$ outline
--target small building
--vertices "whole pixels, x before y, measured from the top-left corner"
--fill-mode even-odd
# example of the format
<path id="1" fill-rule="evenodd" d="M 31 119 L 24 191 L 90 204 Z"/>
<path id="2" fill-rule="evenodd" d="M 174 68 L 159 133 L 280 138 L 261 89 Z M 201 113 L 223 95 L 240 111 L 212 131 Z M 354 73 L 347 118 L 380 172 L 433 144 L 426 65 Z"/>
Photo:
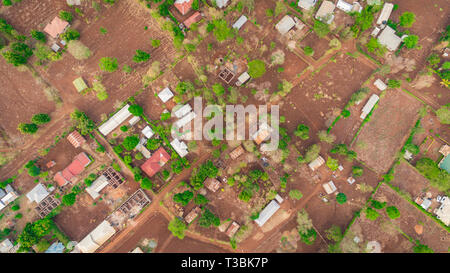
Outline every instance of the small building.
<path id="1" fill-rule="evenodd" d="M 114 228 L 108 221 L 105 220 L 93 230 L 82 240 L 75 246 L 80 252 L 85 253 L 93 253 L 104 243 L 113 236 L 116 232 Z"/>
<path id="2" fill-rule="evenodd" d="M 229 154 L 231 159 L 235 160 L 236 159 L 243 154 L 244 154 L 245 151 L 243 147 L 241 146 L 243 145 L 240 145 L 236 148 Z"/>
<path id="3" fill-rule="evenodd" d="M 309 168 L 313 171 L 317 170 L 317 169 L 325 163 L 325 160 L 320 156 L 317 157 L 317 158 L 308 164 Z"/>
<path id="4" fill-rule="evenodd" d="M 167 87 L 163 89 L 158 95 L 158 96 L 161 100 L 164 104 L 165 103 L 171 99 L 174 95 L 172 91 L 171 91 L 169 87 Z"/>
<path id="5" fill-rule="evenodd" d="M 167 153 L 163 147 L 161 147 L 140 167 L 149 177 L 151 177 L 157 173 L 170 159 L 171 158 L 169 154 Z"/>
<path id="6" fill-rule="evenodd" d="M 274 200 L 272 200 L 260 213 L 258 218 L 254 221 L 258 224 L 258 226 L 262 227 L 275 213 L 280 207 L 280 205 Z"/>
<path id="7" fill-rule="evenodd" d="M 315 18 L 325 23 L 330 24 L 331 24 L 334 18 L 334 14 L 333 13 L 336 6 L 335 5 L 333 2 L 325 0 L 325 1 L 322 2 L 322 4 L 317 12 L 315 16 Z"/>
<path id="8" fill-rule="evenodd" d="M 56 242 L 52 244 L 44 253 L 63 253 L 64 249 L 65 249 L 64 245 L 60 242 Z"/>
<path id="9" fill-rule="evenodd" d="M 338 0 L 337 4 L 336 2 L 336 7 L 341 10 L 347 13 L 352 12 L 353 8 L 353 5 L 342 0 Z"/>
<path id="10" fill-rule="evenodd" d="M 279 194 L 276 194 L 275 199 L 279 204 L 282 204 L 284 200 Z"/>
<path id="11" fill-rule="evenodd" d="M 7 206 L 12 202 L 18 198 L 19 196 L 16 191 L 12 188 L 12 186 L 8 184 L 4 189 L 4 192 L 2 189 L 1 194 L 2 196 L 0 202 L 0 210 L 1 210 Z"/>
<path id="12" fill-rule="evenodd" d="M 381 33 L 378 38 L 378 41 L 381 45 L 386 46 L 387 50 L 393 51 L 397 50 L 402 41 L 401 37 L 400 37 L 395 34 L 395 30 L 388 26 L 386 26 Z"/>
<path id="13" fill-rule="evenodd" d="M 192 5 L 194 0 L 176 0 L 174 3 L 174 7 L 183 15 L 185 15 L 192 9 Z"/>
<path id="14" fill-rule="evenodd" d="M 382 9 L 377 21 L 377 25 L 386 24 L 393 10 L 394 6 L 392 3 L 385 3 Z"/>
<path id="15" fill-rule="evenodd" d="M 201 211 L 200 206 L 199 208 L 198 206 L 193 209 L 185 216 L 184 220 L 185 220 L 187 224 L 190 224 L 196 217 L 197 219 L 197 217 Z"/>
<path id="16" fill-rule="evenodd" d="M 80 146 L 86 142 L 86 139 L 81 136 L 78 131 L 74 131 L 67 136 L 67 140 L 76 148 L 82 147 Z"/>
<path id="17" fill-rule="evenodd" d="M 259 130 L 258 131 L 254 133 L 252 137 L 256 144 L 259 145 L 263 142 L 270 138 L 270 134 L 271 136 L 273 129 L 266 123 L 264 123 L 259 126 Z"/>
<path id="18" fill-rule="evenodd" d="M 131 118 L 128 122 L 129 125 L 132 126 L 133 126 L 138 123 L 141 119 L 139 116 L 135 116 Z"/>
<path id="19" fill-rule="evenodd" d="M 184 157 L 188 154 L 188 148 L 185 142 L 181 141 L 177 139 L 174 139 L 170 144 L 178 154 L 179 156 L 183 158 Z"/>
<path id="20" fill-rule="evenodd" d="M 314 7 L 314 6 L 317 2 L 317 0 L 299 0 L 298 2 L 298 6 L 301 8 L 306 9 L 304 10 L 309 10 Z"/>
<path id="21" fill-rule="evenodd" d="M 247 21 L 249 19 L 244 15 L 242 15 L 232 26 L 232 28 L 239 30 Z"/>
<path id="22" fill-rule="evenodd" d="M 55 166 L 56 164 L 56 162 L 52 160 L 52 161 L 47 162 L 46 166 L 47 168 L 48 169 L 49 169 Z"/>
<path id="23" fill-rule="evenodd" d="M 192 111 L 192 109 L 190 105 L 188 104 L 186 104 L 180 107 L 178 106 L 179 107 L 174 113 L 174 114 L 177 118 L 181 118 L 186 115 L 190 112 Z"/>
<path id="24" fill-rule="evenodd" d="M 195 112 L 192 111 L 186 115 L 182 118 L 175 122 L 176 129 L 177 128 L 182 128 L 187 124 L 191 122 L 196 116 Z"/>
<path id="25" fill-rule="evenodd" d="M 251 78 L 247 71 L 243 73 L 238 77 L 238 81 L 236 83 L 237 86 L 240 86 L 246 83 Z"/>
<path id="26" fill-rule="evenodd" d="M 101 190 L 106 187 L 109 183 L 107 178 L 103 175 L 100 175 L 88 188 L 87 186 L 86 190 L 88 193 L 94 200 L 98 198 L 100 195 Z"/>
<path id="27" fill-rule="evenodd" d="M 361 12 L 363 8 L 359 2 L 353 2 L 353 5 L 351 13 L 352 12 L 356 12 L 361 13 Z"/>
<path id="28" fill-rule="evenodd" d="M 75 157 L 71 164 L 61 171 L 56 173 L 54 177 L 54 181 L 61 187 L 67 184 L 68 183 L 73 182 L 72 180 L 78 175 L 83 172 L 83 171 L 91 162 L 91 160 L 88 155 L 84 152 L 82 152 Z"/>
<path id="29" fill-rule="evenodd" d="M 292 17 L 288 15 L 285 15 L 275 26 L 279 33 L 283 35 L 284 35 L 290 31 L 296 24 L 296 23 Z"/>
<path id="30" fill-rule="evenodd" d="M 374 27 L 374 28 L 371 33 L 370 35 L 373 37 L 375 37 L 380 33 L 381 29 L 377 27 Z"/>
<path id="31" fill-rule="evenodd" d="M 227 5 L 228 5 L 229 0 L 216 0 L 215 2 L 218 8 L 223 8 Z"/>
<path id="32" fill-rule="evenodd" d="M 196 12 L 184 21 L 183 24 L 184 24 L 186 28 L 190 28 L 192 24 L 199 22 L 203 17 L 201 13 L 197 11 Z"/>
<path id="33" fill-rule="evenodd" d="M 352 177 L 348 177 L 347 182 L 351 185 L 355 183 L 353 182 L 357 181 Z"/>
<path id="34" fill-rule="evenodd" d="M 26 196 L 30 201 L 31 202 L 36 202 L 37 204 L 39 203 L 46 198 L 49 194 L 49 193 L 46 187 L 41 183 L 40 183 L 34 187 L 31 191 L 26 194 Z"/>
<path id="35" fill-rule="evenodd" d="M 204 186 L 212 192 L 216 192 L 220 187 L 221 184 L 217 179 L 213 178 L 207 178 L 204 182 Z"/>
<path id="36" fill-rule="evenodd" d="M 143 158 L 149 159 L 151 156 L 151 152 L 142 144 L 138 144 L 135 149 L 137 149 L 135 150 L 139 152 L 145 157 Z"/>
<path id="37" fill-rule="evenodd" d="M 54 42 L 51 46 L 51 49 L 55 52 L 57 52 L 61 49 L 59 45 L 55 43 Z"/>
<path id="38" fill-rule="evenodd" d="M 387 85 L 380 79 L 378 79 L 374 82 L 374 86 L 378 88 L 381 91 L 383 91 L 387 89 Z"/>
<path id="39" fill-rule="evenodd" d="M 80 77 L 76 79 L 73 82 L 73 84 L 78 92 L 80 93 L 81 92 L 88 88 L 87 84 L 85 82 L 82 77 Z"/>
<path id="40" fill-rule="evenodd" d="M 450 224 L 450 200 L 448 196 L 444 196 L 441 200 L 441 205 L 433 212 L 435 213 L 437 218 L 442 221 L 445 225 L 449 226 Z"/>
<path id="41" fill-rule="evenodd" d="M 68 22 L 63 20 L 56 16 L 50 23 L 45 26 L 44 31 L 45 32 L 53 38 L 55 39 L 59 37 L 59 35 L 60 35 L 66 31 L 69 26 L 70 26 Z"/>
<path id="42" fill-rule="evenodd" d="M 225 233 L 229 238 L 230 236 L 230 238 L 234 236 L 237 231 L 239 230 L 240 226 L 239 224 L 233 221 L 232 223 L 227 229 Z"/>
<path id="43" fill-rule="evenodd" d="M 329 181 L 328 183 L 325 183 L 322 185 L 327 194 L 331 194 L 335 192 L 337 189 L 333 181 Z"/>
<path id="44" fill-rule="evenodd" d="M 378 101 L 379 100 L 379 96 L 375 94 L 373 94 L 369 99 L 367 103 L 365 105 L 362 110 L 362 112 L 360 116 L 361 119 L 365 119 L 366 117 L 372 110 Z"/>
<path id="45" fill-rule="evenodd" d="M 149 127 L 151 126 L 147 126 L 142 130 L 142 134 L 148 139 L 150 139 L 154 134 L 153 130 Z"/>
<path id="46" fill-rule="evenodd" d="M 69 6 L 73 6 L 77 5 L 77 6 L 81 5 L 81 0 L 66 0 L 66 1 Z"/>
<path id="47" fill-rule="evenodd" d="M 8 239 L 3 240 L 0 244 L 0 253 L 11 253 L 11 251 L 14 247 L 13 243 Z"/>
<path id="48" fill-rule="evenodd" d="M 129 104 L 126 104 L 123 108 L 118 111 L 109 119 L 100 126 L 99 126 L 98 130 L 105 136 L 106 136 L 110 133 L 126 120 L 128 118 L 132 115 L 128 110 L 130 106 Z"/>

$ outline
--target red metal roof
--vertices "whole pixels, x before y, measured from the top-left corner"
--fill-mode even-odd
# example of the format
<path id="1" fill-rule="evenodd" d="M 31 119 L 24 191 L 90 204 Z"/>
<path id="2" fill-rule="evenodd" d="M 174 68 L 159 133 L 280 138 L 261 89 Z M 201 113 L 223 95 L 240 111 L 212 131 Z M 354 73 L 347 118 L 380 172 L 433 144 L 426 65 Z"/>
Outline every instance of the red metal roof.
<path id="1" fill-rule="evenodd" d="M 67 136 L 67 140 L 76 148 L 80 147 L 82 144 L 86 142 L 86 140 L 77 132 L 79 131 L 74 131 Z"/>
<path id="2" fill-rule="evenodd" d="M 62 187 L 63 186 L 67 183 L 67 180 L 65 180 L 61 172 L 59 172 L 54 176 L 54 180 L 58 185 L 58 186 Z"/>
<path id="3" fill-rule="evenodd" d="M 83 167 L 83 168 L 87 166 L 91 161 L 87 154 L 83 152 L 79 154 L 75 157 L 74 161 L 79 161 L 79 162 Z"/>
<path id="4" fill-rule="evenodd" d="M 152 157 L 150 157 L 142 166 L 141 164 L 141 169 L 150 177 L 151 177 L 157 173 L 170 159 L 170 155 L 161 147 L 154 153 Z"/>
<path id="5" fill-rule="evenodd" d="M 200 12 L 196 11 L 196 12 L 184 21 L 183 24 L 188 28 L 193 24 L 200 21 L 202 18 L 202 14 L 201 16 Z"/>
<path id="6" fill-rule="evenodd" d="M 177 0 L 174 4 L 174 5 L 182 15 L 184 15 L 188 13 L 191 9 L 192 8 L 193 0 Z"/>
<path id="7" fill-rule="evenodd" d="M 74 175 L 68 168 L 67 166 L 62 172 L 61 172 L 64 179 L 68 181 L 72 181 L 71 180 L 74 176 Z"/>

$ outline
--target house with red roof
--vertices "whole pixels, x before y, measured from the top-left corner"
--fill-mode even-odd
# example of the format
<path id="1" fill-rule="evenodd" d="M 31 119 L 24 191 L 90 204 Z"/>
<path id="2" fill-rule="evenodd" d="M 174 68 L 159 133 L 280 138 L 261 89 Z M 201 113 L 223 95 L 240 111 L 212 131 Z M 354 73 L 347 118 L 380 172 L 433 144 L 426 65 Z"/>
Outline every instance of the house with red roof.
<path id="1" fill-rule="evenodd" d="M 161 147 L 140 167 L 149 177 L 151 177 L 157 173 L 170 159 L 171 158 L 169 154 L 165 151 L 165 149 Z"/>
<path id="2" fill-rule="evenodd" d="M 67 138 L 67 139 L 75 148 L 79 148 L 80 146 L 86 142 L 86 139 L 85 139 L 80 135 L 78 131 L 74 131 L 68 135 Z"/>
<path id="3" fill-rule="evenodd" d="M 91 160 L 86 153 L 82 152 L 75 157 L 71 164 L 70 164 L 63 170 L 55 174 L 54 179 L 55 182 L 61 187 L 69 183 L 73 182 L 74 178 L 82 172 L 91 162 Z"/>
<path id="4" fill-rule="evenodd" d="M 183 15 L 186 15 L 191 9 L 192 8 L 193 0 L 176 0 L 174 4 L 175 8 Z"/>
<path id="5" fill-rule="evenodd" d="M 202 16 L 200 12 L 197 11 L 193 14 L 182 23 L 187 27 L 185 28 L 190 28 L 191 25 L 198 22 L 202 19 Z"/>
<path id="6" fill-rule="evenodd" d="M 45 32 L 53 38 L 58 38 L 58 36 L 66 31 L 69 26 L 70 26 L 68 22 L 63 20 L 56 16 L 49 24 L 48 23 L 44 29 L 44 33 Z"/>

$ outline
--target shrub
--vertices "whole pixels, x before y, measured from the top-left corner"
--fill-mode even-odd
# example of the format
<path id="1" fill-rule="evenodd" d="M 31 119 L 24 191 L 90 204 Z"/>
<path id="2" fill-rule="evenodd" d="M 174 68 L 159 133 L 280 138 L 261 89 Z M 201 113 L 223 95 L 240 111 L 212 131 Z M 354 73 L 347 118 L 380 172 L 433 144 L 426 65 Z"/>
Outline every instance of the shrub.
<path id="1" fill-rule="evenodd" d="M 152 39 L 151 42 L 152 47 L 157 48 L 160 46 L 160 40 L 156 39 Z"/>
<path id="2" fill-rule="evenodd" d="M 151 180 L 147 177 L 143 177 L 145 178 L 142 178 L 141 184 L 141 188 L 143 189 L 150 190 L 153 188 L 153 184 Z"/>
<path id="3" fill-rule="evenodd" d="M 61 202 L 62 200 L 62 204 L 64 204 L 66 206 L 72 206 L 76 201 L 76 194 L 72 192 L 72 193 L 67 194 L 63 196 Z"/>
<path id="4" fill-rule="evenodd" d="M 306 45 L 303 49 L 305 55 L 309 56 L 313 56 L 314 52 L 314 51 L 311 47 L 307 46 Z"/>
<path id="5" fill-rule="evenodd" d="M 183 192 L 175 194 L 173 197 L 174 202 L 179 203 L 183 206 L 186 206 L 192 199 L 194 195 L 192 191 L 187 190 Z"/>
<path id="6" fill-rule="evenodd" d="M 394 219 L 395 219 L 400 217 L 400 213 L 398 209 L 394 206 L 388 206 L 390 207 L 386 207 L 386 212 L 389 218 Z"/>
<path id="7" fill-rule="evenodd" d="M 422 244 L 421 244 L 418 240 L 413 248 L 413 252 L 416 253 L 434 253 L 433 249 L 432 249 L 426 245 Z"/>
<path id="8" fill-rule="evenodd" d="M 36 124 L 38 125 L 45 124 L 51 121 L 50 115 L 41 113 L 42 114 L 37 114 L 32 117 L 31 121 Z"/>
<path id="9" fill-rule="evenodd" d="M 367 219 L 374 221 L 375 220 L 379 217 L 379 213 L 373 209 L 369 207 L 365 210 L 365 215 Z"/>
<path id="10" fill-rule="evenodd" d="M 400 22 L 399 22 L 402 27 L 409 28 L 412 26 L 415 21 L 415 14 L 411 12 L 404 12 L 399 18 Z"/>
<path id="11" fill-rule="evenodd" d="M 314 160 L 319 156 L 320 150 L 320 146 L 316 144 L 312 144 L 314 145 L 309 146 L 305 154 L 305 159 L 306 163 L 309 163 Z"/>
<path id="12" fill-rule="evenodd" d="M 38 128 L 38 126 L 36 124 L 32 123 L 26 124 L 28 123 L 21 123 L 18 125 L 18 129 L 21 133 L 26 134 L 35 134 L 37 132 Z"/>
<path id="13" fill-rule="evenodd" d="M 132 157 L 129 155 L 125 155 L 123 159 L 126 164 L 130 164 L 132 161 Z"/>
<path id="14" fill-rule="evenodd" d="M 197 205 L 204 205 L 208 203 L 210 201 L 203 195 L 198 193 L 195 197 L 194 199 L 194 203 Z"/>
<path id="15" fill-rule="evenodd" d="M 352 175 L 355 177 L 359 177 L 363 175 L 363 168 L 359 166 L 353 166 L 352 169 Z"/>
<path id="16" fill-rule="evenodd" d="M 61 35 L 61 38 L 66 41 L 68 42 L 74 40 L 78 40 L 80 36 L 79 32 L 71 28 L 70 28 L 66 30 L 66 32 Z"/>
<path id="17" fill-rule="evenodd" d="M 133 60 L 134 62 L 139 63 L 147 61 L 150 59 L 150 54 L 144 51 L 140 50 L 136 50 L 136 54 L 133 56 Z"/>
<path id="18" fill-rule="evenodd" d="M 371 202 L 371 206 L 374 207 L 374 208 L 379 210 L 384 208 L 386 206 L 386 202 L 380 202 L 376 200 L 371 199 L 373 200 L 369 201 Z"/>
<path id="19" fill-rule="evenodd" d="M 253 78 L 257 78 L 262 77 L 265 73 L 266 72 L 265 63 L 261 60 L 257 60 L 259 59 L 251 61 L 248 64 L 248 74 Z"/>
<path id="20" fill-rule="evenodd" d="M 18 211 L 20 208 L 20 206 L 16 204 L 17 205 L 13 205 L 11 208 L 12 211 Z"/>
<path id="21" fill-rule="evenodd" d="M 342 231 L 340 227 L 335 225 L 332 225 L 330 228 L 325 231 L 325 232 L 327 239 L 328 239 L 335 242 L 339 242 L 342 240 L 343 236 Z"/>
<path id="22" fill-rule="evenodd" d="M 120 127 L 120 130 L 123 132 L 127 132 L 129 128 L 127 127 L 129 126 L 124 125 Z"/>
<path id="23" fill-rule="evenodd" d="M 59 17 L 63 20 L 64 20 L 70 23 L 70 21 L 71 23 L 73 19 L 73 15 L 70 12 L 66 11 L 60 11 L 59 13 Z"/>
<path id="24" fill-rule="evenodd" d="M 318 20 L 315 20 L 313 28 L 314 31 L 319 38 L 325 37 L 330 31 L 328 24 L 322 22 Z"/>
<path id="25" fill-rule="evenodd" d="M 116 58 L 106 57 L 104 57 L 100 59 L 100 61 L 99 66 L 101 70 L 108 72 L 112 72 L 116 71 L 118 67 L 118 63 Z"/>
<path id="26" fill-rule="evenodd" d="M 337 203 L 342 204 L 346 203 L 347 199 L 346 195 L 343 193 L 339 193 L 336 195 L 336 199 Z"/>
<path id="27" fill-rule="evenodd" d="M 117 154 L 121 154 L 124 150 L 122 145 L 118 145 L 113 148 L 113 149 Z"/>
<path id="28" fill-rule="evenodd" d="M 302 139 L 302 140 L 306 140 L 309 139 L 309 127 L 304 124 L 299 124 L 297 127 L 296 132 L 295 130 L 294 135 Z"/>
<path id="29" fill-rule="evenodd" d="M 294 189 L 290 191 L 289 194 L 289 195 L 292 199 L 299 200 L 303 197 L 303 195 L 299 190 L 295 189 Z"/>
<path id="30" fill-rule="evenodd" d="M 32 38 L 33 38 L 38 41 L 45 43 L 47 39 L 46 38 L 45 34 L 42 32 L 35 30 L 31 30 L 30 34 Z"/>
<path id="31" fill-rule="evenodd" d="M 418 42 L 418 36 L 416 35 L 408 35 L 403 41 L 405 46 L 409 49 L 412 49 L 416 47 Z"/>
<path id="32" fill-rule="evenodd" d="M 28 59 L 33 55 L 33 52 L 31 48 L 27 45 L 23 43 L 14 43 L 10 46 L 10 50 L 2 52 L 3 57 L 4 57 L 7 62 L 14 65 L 15 66 L 19 66 L 27 63 Z"/>
<path id="33" fill-rule="evenodd" d="M 178 237 L 176 238 L 183 239 L 185 236 L 185 231 L 187 228 L 187 227 L 184 221 L 176 217 L 169 223 L 168 227 L 169 231 L 171 231 L 173 236 Z"/>
<path id="34" fill-rule="evenodd" d="M 330 144 L 334 142 L 336 138 L 333 134 L 328 134 L 326 130 L 320 130 L 317 135 L 320 141 Z"/>
<path id="35" fill-rule="evenodd" d="M 134 104 L 132 106 L 131 104 L 129 108 L 128 109 L 128 110 L 132 115 L 137 116 L 142 116 L 143 114 L 143 109 L 140 105 Z"/>
<path id="36" fill-rule="evenodd" d="M 436 111 L 436 114 L 439 120 L 442 124 L 450 124 L 450 103 L 443 106 Z"/>
<path id="37" fill-rule="evenodd" d="M 122 144 L 125 149 L 129 151 L 133 150 L 139 143 L 139 139 L 138 135 L 131 135 L 133 136 L 128 136 L 124 139 Z"/>
<path id="38" fill-rule="evenodd" d="M 312 245 L 315 241 L 317 236 L 317 233 L 314 228 L 310 228 L 312 229 L 309 229 L 305 232 L 299 232 L 300 237 L 302 242 L 308 245 Z"/>

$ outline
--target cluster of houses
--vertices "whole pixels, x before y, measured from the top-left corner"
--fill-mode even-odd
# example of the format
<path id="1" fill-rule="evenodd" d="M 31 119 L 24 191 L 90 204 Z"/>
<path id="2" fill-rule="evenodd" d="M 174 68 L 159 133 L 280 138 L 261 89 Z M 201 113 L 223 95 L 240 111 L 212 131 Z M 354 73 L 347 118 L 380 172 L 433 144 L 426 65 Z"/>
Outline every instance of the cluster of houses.
<path id="1" fill-rule="evenodd" d="M 18 198 L 19 195 L 18 194 L 9 183 L 8 185 L 6 185 L 4 189 L 1 189 L 0 187 L 0 211 L 11 203 Z"/>
<path id="2" fill-rule="evenodd" d="M 108 168 L 104 170 L 101 174 L 90 186 L 86 188 L 86 192 L 91 196 L 93 200 L 97 199 L 100 195 L 101 191 L 107 186 L 109 185 L 113 188 L 117 188 L 118 187 L 125 182 L 125 180 L 123 176 L 112 168 L 108 166 Z"/>
<path id="3" fill-rule="evenodd" d="M 332 23 L 334 19 L 334 15 L 335 7 L 347 13 L 356 12 L 362 12 L 362 6 L 356 1 L 352 3 L 347 2 L 342 0 L 338 0 L 336 4 L 330 1 L 324 0 L 321 5 L 317 11 L 315 17 L 316 19 L 328 24 Z M 318 0 L 298 0 L 298 6 L 303 9 L 309 11 L 314 7 Z"/>
<path id="4" fill-rule="evenodd" d="M 54 177 L 54 181 L 56 182 L 59 187 L 63 187 L 67 185 L 68 184 L 74 183 L 78 181 L 78 175 L 82 173 L 86 167 L 87 167 L 91 164 L 92 160 L 91 159 L 85 152 L 80 152 L 67 167 L 61 171 L 57 172 Z"/>

